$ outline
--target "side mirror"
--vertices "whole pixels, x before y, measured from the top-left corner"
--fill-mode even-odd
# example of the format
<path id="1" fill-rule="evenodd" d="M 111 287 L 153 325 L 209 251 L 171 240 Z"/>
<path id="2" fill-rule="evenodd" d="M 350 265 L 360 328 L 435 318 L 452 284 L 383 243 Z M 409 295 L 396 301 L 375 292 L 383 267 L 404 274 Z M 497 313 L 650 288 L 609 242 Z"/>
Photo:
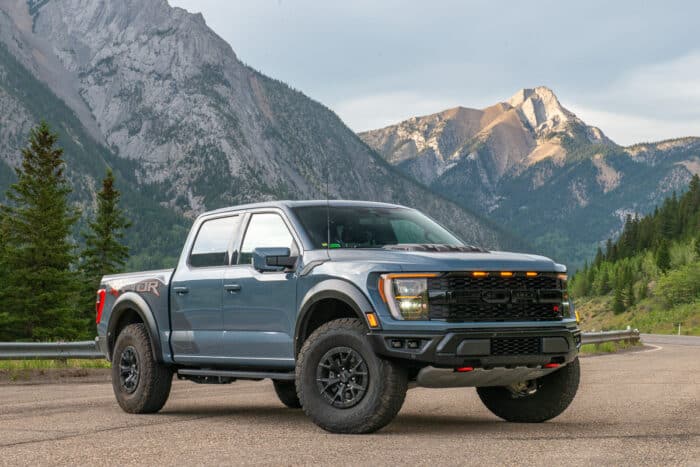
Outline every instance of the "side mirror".
<path id="1" fill-rule="evenodd" d="M 297 258 L 292 256 L 289 248 L 266 247 L 264 248 L 255 248 L 253 252 L 253 267 L 257 270 L 262 272 L 281 271 L 296 266 Z"/>

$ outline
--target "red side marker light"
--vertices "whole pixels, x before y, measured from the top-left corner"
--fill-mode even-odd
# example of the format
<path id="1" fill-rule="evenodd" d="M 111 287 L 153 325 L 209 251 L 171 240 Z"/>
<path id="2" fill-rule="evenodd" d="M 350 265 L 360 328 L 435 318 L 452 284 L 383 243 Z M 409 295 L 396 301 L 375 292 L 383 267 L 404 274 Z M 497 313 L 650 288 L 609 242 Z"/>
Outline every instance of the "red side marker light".
<path id="1" fill-rule="evenodd" d="M 99 324 L 101 320 L 102 313 L 104 308 L 106 295 L 106 289 L 100 289 L 97 291 L 96 312 L 96 323 Z"/>
<path id="2" fill-rule="evenodd" d="M 555 313 L 559 313 L 560 309 L 561 308 L 557 305 L 554 305 L 553 308 L 553 312 Z"/>
<path id="3" fill-rule="evenodd" d="M 459 372 L 470 372 L 474 370 L 474 368 L 472 367 L 459 367 L 454 369 L 456 370 L 454 371 Z"/>
<path id="4" fill-rule="evenodd" d="M 553 368 L 557 368 L 561 365 L 557 363 L 549 363 L 544 365 L 544 368 L 549 368 L 549 369 Z"/>

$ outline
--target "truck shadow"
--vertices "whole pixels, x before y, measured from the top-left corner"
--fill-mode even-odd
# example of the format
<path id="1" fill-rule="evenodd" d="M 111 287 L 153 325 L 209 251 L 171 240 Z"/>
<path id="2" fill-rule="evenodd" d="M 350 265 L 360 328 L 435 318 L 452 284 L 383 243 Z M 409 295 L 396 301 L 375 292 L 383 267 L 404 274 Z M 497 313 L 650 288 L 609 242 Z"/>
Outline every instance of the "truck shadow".
<path id="1" fill-rule="evenodd" d="M 509 423 L 496 418 L 473 415 L 437 415 L 431 414 L 399 413 L 395 420 L 375 435 L 411 435 L 448 433 L 452 435 L 459 433 L 467 434 L 472 433 L 498 435 L 508 433 L 510 440 L 514 434 L 522 433 L 523 439 L 532 437 L 533 424 L 521 423 Z M 288 429 L 291 423 L 295 429 L 323 432 L 320 428 L 316 427 L 301 409 L 291 409 L 266 405 L 250 406 L 233 406 L 227 407 L 206 405 L 197 407 L 179 407 L 165 408 L 158 416 L 173 417 L 230 419 L 232 423 L 268 424 L 284 425 L 284 429 Z M 537 431 L 548 438 L 566 436 L 588 429 L 585 423 L 563 419 L 556 419 L 542 424 L 537 424 Z"/>

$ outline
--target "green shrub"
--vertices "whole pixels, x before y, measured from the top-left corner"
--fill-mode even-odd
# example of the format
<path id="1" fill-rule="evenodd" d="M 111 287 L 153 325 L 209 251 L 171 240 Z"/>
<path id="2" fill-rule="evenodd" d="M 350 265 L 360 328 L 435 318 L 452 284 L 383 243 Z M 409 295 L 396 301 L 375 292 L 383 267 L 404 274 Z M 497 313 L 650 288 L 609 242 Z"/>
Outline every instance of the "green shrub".
<path id="1" fill-rule="evenodd" d="M 692 302 L 700 296 L 700 262 L 695 262 L 670 272 L 660 278 L 656 287 L 655 293 L 666 305 L 670 307 Z"/>

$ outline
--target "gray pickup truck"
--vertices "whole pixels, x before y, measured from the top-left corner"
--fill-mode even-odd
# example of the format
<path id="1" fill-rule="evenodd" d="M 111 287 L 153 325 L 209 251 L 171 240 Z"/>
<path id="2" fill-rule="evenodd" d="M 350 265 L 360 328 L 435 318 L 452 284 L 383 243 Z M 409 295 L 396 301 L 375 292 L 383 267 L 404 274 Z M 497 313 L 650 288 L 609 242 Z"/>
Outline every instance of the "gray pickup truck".
<path id="1" fill-rule="evenodd" d="M 543 422 L 564 412 L 578 389 L 580 333 L 568 295 L 566 268 L 542 256 L 489 251 L 468 245 L 419 211 L 396 205 L 350 201 L 283 201 L 239 206 L 205 213 L 196 219 L 175 269 L 104 276 L 96 299 L 98 345 L 112 364 L 113 389 L 120 407 L 130 413 L 153 413 L 161 409 L 169 396 L 173 375 L 199 383 L 224 384 L 239 380 L 271 379 L 281 402 L 291 408 L 301 408 L 318 426 L 335 433 L 368 433 L 380 429 L 397 416 L 409 387 L 475 387 L 484 405 L 501 419 L 518 422 Z"/>

